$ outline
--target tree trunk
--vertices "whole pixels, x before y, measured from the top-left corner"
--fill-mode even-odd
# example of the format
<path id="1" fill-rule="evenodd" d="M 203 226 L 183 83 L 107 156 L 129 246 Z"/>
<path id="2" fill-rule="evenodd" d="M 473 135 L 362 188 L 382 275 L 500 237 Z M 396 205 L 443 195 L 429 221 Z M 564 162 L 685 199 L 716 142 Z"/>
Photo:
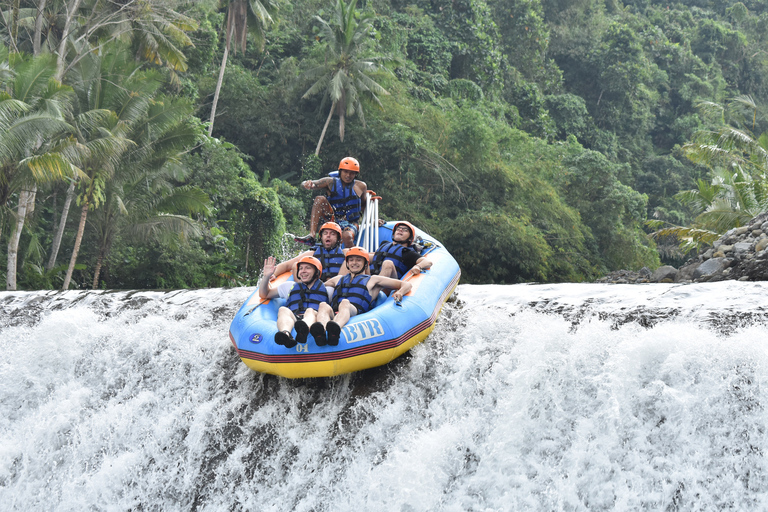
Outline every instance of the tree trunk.
<path id="1" fill-rule="evenodd" d="M 101 269 L 104 258 L 104 251 L 100 249 L 100 251 L 95 268 L 94 273 L 94 278 L 92 284 L 92 289 L 94 290 L 98 289 L 99 278 Z"/>
<path id="2" fill-rule="evenodd" d="M 69 11 L 67 15 L 58 50 L 57 65 L 56 79 L 61 81 L 62 79 L 66 61 L 66 45 L 69 34 L 72 21 L 78 10 L 81 0 L 71 0 L 72 2 L 68 9 Z"/>
<path id="3" fill-rule="evenodd" d="M 247 274 L 248 270 L 249 263 L 250 245 L 251 236 L 250 231 L 247 236 L 246 244 L 245 263 L 244 273 Z"/>
<path id="4" fill-rule="evenodd" d="M 11 21 L 10 34 L 11 52 L 18 53 L 17 43 L 18 27 L 18 23 L 20 4 L 20 0 L 14 0 L 11 9 Z"/>
<path id="5" fill-rule="evenodd" d="M 62 290 L 66 290 L 68 289 L 76 262 L 80 246 L 83 237 L 86 221 L 89 203 L 86 199 L 81 210 L 81 217 L 76 237 L 75 243 L 66 275 L 63 283 Z"/>
<path id="6" fill-rule="evenodd" d="M 36 15 L 34 36 L 33 39 L 33 55 L 37 57 L 40 53 L 41 47 L 42 30 L 43 20 L 43 16 L 46 6 L 47 0 L 38 0 L 37 15 Z"/>
<path id="7" fill-rule="evenodd" d="M 103 263 L 111 249 L 111 236 L 105 235 L 104 239 L 101 244 L 97 261 L 94 272 L 94 277 L 92 285 L 92 289 L 96 290 L 98 287 L 101 270 L 103 266 Z"/>
<path id="8" fill-rule="evenodd" d="M 72 181 L 67 191 L 67 193 L 59 224 L 54 238 L 48 263 L 45 268 L 49 271 L 55 266 L 58 252 L 61 244 L 70 206 L 74 196 L 75 182 Z"/>
<path id="9" fill-rule="evenodd" d="M 336 102 L 334 102 L 331 107 L 326 121 L 324 126 L 319 140 L 316 149 L 315 155 L 318 156 L 319 154 L 320 148 L 327 130 L 329 124 L 333 114 L 334 109 L 336 105 Z"/>
<path id="10" fill-rule="evenodd" d="M 223 55 L 218 79 L 213 100 L 209 125 L 208 136 L 212 136 L 215 117 L 220 91 L 223 81 L 224 74 L 227 62 L 231 36 L 232 32 L 235 28 L 233 23 L 226 37 L 225 47 Z"/>
<path id="11" fill-rule="evenodd" d="M 22 232 L 26 217 L 33 212 L 36 192 L 36 186 L 33 186 L 32 190 L 22 190 L 19 195 L 19 202 L 15 229 L 12 233 L 9 241 L 7 255 L 7 275 L 6 282 L 8 291 L 15 291 L 17 287 L 16 279 L 17 273 L 18 249 Z"/>

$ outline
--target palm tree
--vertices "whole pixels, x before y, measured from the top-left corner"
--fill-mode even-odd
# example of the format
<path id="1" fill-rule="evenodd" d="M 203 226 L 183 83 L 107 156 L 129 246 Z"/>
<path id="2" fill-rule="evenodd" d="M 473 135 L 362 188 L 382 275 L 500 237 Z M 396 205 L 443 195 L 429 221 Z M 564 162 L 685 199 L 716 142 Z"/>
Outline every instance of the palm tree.
<path id="1" fill-rule="evenodd" d="M 220 91 L 222 84 L 230 47 L 234 38 L 233 50 L 236 54 L 238 45 L 244 53 L 249 32 L 256 42 L 259 51 L 263 50 L 267 26 L 272 22 L 272 17 L 277 11 L 277 0 L 228 0 L 225 45 L 220 70 L 214 94 L 208 131 L 208 136 L 212 135 L 213 128 Z"/>
<path id="2" fill-rule="evenodd" d="M 92 287 L 97 288 L 103 263 L 108 255 L 115 237 L 121 233 L 125 237 L 141 242 L 148 240 L 164 240 L 200 236 L 201 232 L 200 224 L 188 215 L 197 213 L 204 214 L 208 212 L 209 199 L 205 193 L 195 187 L 174 185 L 185 181 L 188 171 L 179 164 L 179 156 L 198 139 L 198 131 L 188 122 L 193 110 L 189 103 L 181 100 L 162 99 L 151 103 L 146 118 L 132 130 L 130 137 L 136 144 L 124 156 L 112 179 L 106 183 L 103 206 L 95 213 L 92 223 L 98 234 L 99 248 Z"/>
<path id="3" fill-rule="evenodd" d="M 75 177 L 79 169 L 72 163 L 71 141 L 66 136 L 73 129 L 65 120 L 70 103 L 71 88 L 63 86 L 53 78 L 55 71 L 55 59 L 49 55 L 29 59 L 19 54 L 8 54 L 4 47 L 0 49 L 0 62 L 4 60 L 4 67 L 7 71 L 1 79 L 3 87 L 0 96 L 0 218 L 9 217 L 8 202 L 12 194 L 18 193 L 19 197 L 14 226 L 8 243 L 6 287 L 10 290 L 16 290 L 16 268 L 19 242 L 26 218 L 33 212 L 38 184 Z"/>
<path id="4" fill-rule="evenodd" d="M 712 168 L 737 166 L 754 177 L 768 178 L 768 132 L 755 137 L 754 131 L 763 116 L 758 106 L 750 96 L 737 96 L 725 106 L 711 102 L 702 102 L 699 106 L 704 114 L 717 117 L 719 127 L 715 130 L 703 130 L 695 134 L 693 141 L 683 147 L 686 156 L 694 162 Z"/>
<path id="5" fill-rule="evenodd" d="M 301 98 L 305 99 L 320 93 L 324 95 L 323 104 L 330 99 L 331 106 L 315 152 L 317 156 L 334 112 L 339 116 L 339 133 L 342 143 L 344 139 L 346 117 L 358 114 L 364 127 L 365 123 L 361 94 L 366 94 L 382 107 L 377 94 L 388 95 L 387 91 L 369 76 L 370 73 L 386 69 L 385 64 L 390 60 L 380 57 L 363 57 L 366 47 L 372 40 L 374 28 L 372 22 L 374 15 L 369 12 L 359 13 L 356 9 L 357 0 L 351 0 L 346 4 L 341 0 L 336 0 L 332 20 L 327 22 L 318 16 L 314 16 L 320 25 L 320 38 L 325 44 L 326 54 L 324 62 L 304 73 L 303 78 L 313 83 Z"/>
<path id="6" fill-rule="evenodd" d="M 123 159 L 128 149 L 137 145 L 129 138 L 137 124 L 141 123 L 161 84 L 160 77 L 156 72 L 149 71 L 145 72 L 139 71 L 140 66 L 123 47 L 114 47 L 104 56 L 92 54 L 80 60 L 69 77 L 78 97 L 81 114 L 76 117 L 74 122 L 78 141 L 84 149 L 85 157 L 81 167 L 88 178 L 80 181 L 81 190 L 78 200 L 81 210 L 80 221 L 63 288 L 68 290 L 82 240 L 89 210 L 98 208 L 103 204 L 108 183 L 123 163 Z"/>
<path id="7" fill-rule="evenodd" d="M 698 214 L 691 227 L 674 226 L 665 227 L 656 231 L 655 236 L 677 236 L 684 252 L 710 244 L 731 228 L 742 226 L 757 215 L 768 210 L 768 134 L 764 133 L 757 137 L 753 135 L 760 118 L 760 109 L 750 96 L 735 97 L 726 107 L 710 102 L 701 103 L 700 107 L 705 114 L 715 115 L 720 125 L 716 130 L 705 130 L 695 133 L 693 141 L 682 148 L 689 160 L 710 167 L 712 177 L 710 181 L 698 180 L 696 189 L 678 193 L 675 197 Z M 664 222 L 648 221 L 649 226 L 661 228 Z"/>

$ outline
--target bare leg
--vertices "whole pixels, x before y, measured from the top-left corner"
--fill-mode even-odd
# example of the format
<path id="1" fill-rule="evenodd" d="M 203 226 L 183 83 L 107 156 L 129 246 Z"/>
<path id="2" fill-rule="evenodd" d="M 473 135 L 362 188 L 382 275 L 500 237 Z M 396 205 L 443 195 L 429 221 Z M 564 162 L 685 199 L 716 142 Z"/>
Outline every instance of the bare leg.
<path id="1" fill-rule="evenodd" d="M 288 307 L 283 306 L 278 309 L 277 323 L 277 327 L 279 331 L 286 331 L 290 332 L 293 328 L 296 320 L 296 318 L 292 311 Z"/>
<path id="2" fill-rule="evenodd" d="M 288 308 L 283 306 L 279 308 L 278 312 L 277 325 L 278 331 L 275 336 L 275 343 L 290 348 L 294 347 L 297 343 L 290 333 L 295 323 L 296 318 L 292 311 Z"/>
<path id="3" fill-rule="evenodd" d="M 333 209 L 325 196 L 321 195 L 315 197 L 311 212 L 310 225 L 310 236 L 316 236 L 321 217 L 328 218 L 328 219 L 333 218 Z"/>
<path id="4" fill-rule="evenodd" d="M 357 315 L 357 308 L 350 303 L 348 299 L 344 299 L 339 306 L 339 311 L 333 319 L 339 326 L 339 327 L 343 327 L 348 322 L 350 318 Z"/>
<path id="5" fill-rule="evenodd" d="M 395 279 L 399 279 L 396 268 L 395 269 L 394 263 L 390 260 L 385 260 L 382 264 L 381 269 L 378 275 Z"/>
<path id="6" fill-rule="evenodd" d="M 353 230 L 349 228 L 345 228 L 342 233 L 342 241 L 345 248 L 350 248 L 354 246 L 355 242 L 355 238 Z"/>
<path id="7" fill-rule="evenodd" d="M 321 323 L 324 329 L 329 320 L 333 319 L 334 315 L 333 311 L 330 305 L 326 303 L 321 303 L 318 310 L 316 318 L 316 322 Z"/>

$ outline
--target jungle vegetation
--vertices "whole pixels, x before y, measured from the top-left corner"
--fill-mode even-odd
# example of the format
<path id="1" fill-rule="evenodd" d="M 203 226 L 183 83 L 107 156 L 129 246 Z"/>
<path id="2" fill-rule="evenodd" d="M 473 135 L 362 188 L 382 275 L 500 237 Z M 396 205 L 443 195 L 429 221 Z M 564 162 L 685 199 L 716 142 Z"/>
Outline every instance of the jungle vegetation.
<path id="1" fill-rule="evenodd" d="M 8 289 L 217 287 L 255 284 L 264 258 L 300 250 L 284 233 L 305 234 L 313 194 L 297 186 L 301 180 L 326 176 L 345 155 L 359 159 L 362 179 L 383 198 L 379 209 L 386 219 L 407 219 L 440 239 L 460 262 L 464 283 L 577 282 L 591 280 L 608 271 L 680 263 L 715 237 L 768 207 L 768 141 L 765 107 L 768 103 L 768 4 L 762 1 L 686 0 L 674 3 L 653 0 L 16 0 L 0 1 L 0 271 Z"/>

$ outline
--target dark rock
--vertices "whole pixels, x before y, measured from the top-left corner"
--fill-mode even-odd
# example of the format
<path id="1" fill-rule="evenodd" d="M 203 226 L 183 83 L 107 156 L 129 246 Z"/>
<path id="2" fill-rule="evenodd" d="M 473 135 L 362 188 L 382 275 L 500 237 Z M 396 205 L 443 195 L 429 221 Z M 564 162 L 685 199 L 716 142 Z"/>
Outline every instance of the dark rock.
<path id="1" fill-rule="evenodd" d="M 674 267 L 669 265 L 665 265 L 656 269 L 651 276 L 650 280 L 653 282 L 661 282 L 667 279 L 674 281 L 678 271 Z"/>
<path id="2" fill-rule="evenodd" d="M 682 283 L 691 282 L 708 282 L 730 280 L 768 281 L 768 211 L 752 219 L 747 225 L 730 230 L 713 243 L 712 247 L 696 257 L 690 259 L 677 270 L 670 266 L 662 266 L 652 272 L 646 268 L 635 271 L 622 270 L 614 271 L 597 280 L 597 282 L 609 283 L 674 282 Z"/>
<path id="3" fill-rule="evenodd" d="M 708 277 L 722 271 L 729 266 L 725 259 L 726 258 L 712 258 L 698 265 L 693 272 L 692 276 L 694 280 L 699 280 L 703 277 Z"/>

